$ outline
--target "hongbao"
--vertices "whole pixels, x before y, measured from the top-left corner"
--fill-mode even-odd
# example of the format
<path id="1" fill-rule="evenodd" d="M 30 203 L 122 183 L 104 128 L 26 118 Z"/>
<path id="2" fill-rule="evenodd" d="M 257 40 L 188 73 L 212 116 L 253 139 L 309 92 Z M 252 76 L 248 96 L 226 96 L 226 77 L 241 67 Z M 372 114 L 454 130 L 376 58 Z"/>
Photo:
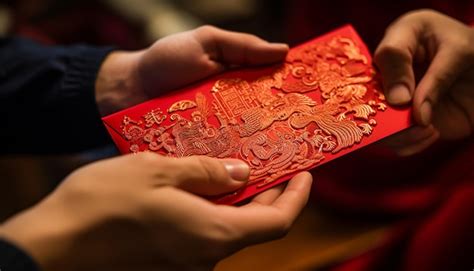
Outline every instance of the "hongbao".
<path id="1" fill-rule="evenodd" d="M 289 173 L 310 168 L 322 161 L 329 152 L 333 154 L 360 142 L 364 136 L 370 136 L 377 123 L 373 116 L 386 109 L 385 98 L 379 90 L 379 84 L 374 78 L 375 72 L 352 39 L 343 37 L 336 37 L 327 42 L 311 44 L 297 49 L 291 50 L 284 64 L 270 75 L 249 81 L 238 78 L 222 79 L 215 82 L 207 96 L 202 93 L 197 93 L 194 100 L 179 100 L 165 110 L 157 108 L 135 120 L 127 116 L 123 117 L 122 130 L 123 136 L 130 142 L 130 152 L 155 151 L 169 156 L 180 157 L 195 155 L 204 155 L 220 158 L 234 157 L 245 161 L 251 166 L 250 183 L 262 186 L 272 182 Z M 190 117 L 183 117 L 179 112 L 190 111 Z M 209 118 L 216 118 L 218 126 L 209 122 Z"/>

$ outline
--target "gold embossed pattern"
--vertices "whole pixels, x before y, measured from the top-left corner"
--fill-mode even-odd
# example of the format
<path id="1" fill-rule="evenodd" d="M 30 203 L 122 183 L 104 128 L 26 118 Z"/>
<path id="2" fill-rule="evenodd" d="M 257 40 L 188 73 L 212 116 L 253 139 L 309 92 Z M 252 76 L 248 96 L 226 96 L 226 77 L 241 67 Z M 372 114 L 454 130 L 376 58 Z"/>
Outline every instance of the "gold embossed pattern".
<path id="1" fill-rule="evenodd" d="M 336 37 L 327 42 L 308 45 L 291 51 L 283 65 L 271 74 L 251 81 L 238 78 L 223 79 L 216 81 L 207 94 L 197 93 L 194 100 L 177 101 L 165 110 L 166 114 L 158 108 L 147 113 L 140 119 L 135 120 L 125 116 L 121 127 L 123 135 L 130 144 L 130 152 L 155 151 L 174 157 L 181 157 L 193 155 L 204 155 L 220 158 L 233 157 L 246 161 L 251 167 L 250 182 L 260 187 L 272 182 L 289 173 L 310 168 L 322 161 L 329 152 L 333 154 L 360 142 L 364 136 L 370 136 L 377 123 L 374 117 L 378 111 L 384 111 L 386 107 L 384 96 L 379 92 L 377 83 L 374 79 L 375 73 L 353 40 L 345 37 Z M 186 117 L 179 112 L 189 112 Z M 169 118 L 168 124 L 163 125 L 166 118 Z"/>

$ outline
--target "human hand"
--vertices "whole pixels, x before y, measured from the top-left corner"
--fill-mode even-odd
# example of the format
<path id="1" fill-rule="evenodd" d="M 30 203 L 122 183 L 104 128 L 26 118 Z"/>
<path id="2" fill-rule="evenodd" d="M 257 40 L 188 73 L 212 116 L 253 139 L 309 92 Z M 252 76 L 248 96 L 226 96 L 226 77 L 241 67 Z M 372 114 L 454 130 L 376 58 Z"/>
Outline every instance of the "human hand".
<path id="1" fill-rule="evenodd" d="M 381 73 L 385 92 L 388 102 L 393 105 L 403 105 L 411 103 L 413 108 L 413 115 L 416 126 L 393 136 L 385 140 L 386 144 L 392 147 L 401 155 L 409 155 L 420 152 L 440 138 L 451 140 L 466 138 L 473 134 L 474 126 L 474 29 L 440 13 L 429 10 L 421 10 L 405 14 L 393 23 L 387 30 L 385 36 L 376 50 L 374 60 Z"/>
<path id="2" fill-rule="evenodd" d="M 249 167 L 241 161 L 232 159 L 220 160 L 207 157 L 170 158 L 151 153 L 142 153 L 101 161 L 84 167 L 74 172 L 48 197 L 37 205 L 11 219 L 0 227 L 0 236 L 16 244 L 30 254 L 44 270 L 140 270 L 209 270 L 221 259 L 246 246 L 278 238 L 285 234 L 307 201 L 311 183 L 311 174 L 302 173 L 293 178 L 284 190 L 282 186 L 273 188 L 257 196 L 249 203 L 240 207 L 216 205 L 189 192 L 205 195 L 216 195 L 234 190 L 244 185 L 249 175 Z"/>
<path id="3" fill-rule="evenodd" d="M 114 52 L 107 57 L 99 71 L 96 83 L 96 100 L 102 116 L 142 102 L 171 90 L 179 88 L 209 76 L 223 71 L 230 67 L 237 66 L 263 65 L 283 61 L 288 51 L 287 44 L 269 43 L 253 35 L 222 30 L 211 26 L 204 26 L 194 30 L 172 35 L 159 40 L 149 48 L 136 52 Z"/>

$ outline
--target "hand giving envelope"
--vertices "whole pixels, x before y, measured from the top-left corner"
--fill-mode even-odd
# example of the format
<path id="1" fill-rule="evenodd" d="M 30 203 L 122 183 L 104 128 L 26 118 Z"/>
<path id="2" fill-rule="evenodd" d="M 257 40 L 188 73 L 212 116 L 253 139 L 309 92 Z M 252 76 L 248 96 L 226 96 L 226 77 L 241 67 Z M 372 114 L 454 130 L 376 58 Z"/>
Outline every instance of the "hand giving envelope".
<path id="1" fill-rule="evenodd" d="M 291 49 L 284 64 L 262 68 L 231 71 L 114 114 L 102 119 L 122 154 L 151 151 L 174 157 L 181 157 L 193 155 L 204 155 L 220 158 L 237 158 L 247 162 L 251 169 L 250 183 L 244 188 L 237 192 L 214 199 L 218 203 L 233 204 L 287 180 L 300 171 L 313 168 L 408 127 L 410 123 L 410 112 L 406 109 L 397 109 L 387 106 L 374 70 L 371 64 L 371 58 L 366 47 L 351 26 L 346 26 Z"/>

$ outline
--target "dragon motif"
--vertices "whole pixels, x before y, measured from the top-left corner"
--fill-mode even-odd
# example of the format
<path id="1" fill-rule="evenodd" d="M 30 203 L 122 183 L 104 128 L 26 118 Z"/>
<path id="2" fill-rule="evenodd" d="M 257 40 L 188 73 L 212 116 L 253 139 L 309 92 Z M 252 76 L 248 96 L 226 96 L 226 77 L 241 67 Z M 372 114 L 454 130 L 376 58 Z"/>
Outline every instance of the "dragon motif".
<path id="1" fill-rule="evenodd" d="M 158 108 L 146 114 L 139 121 L 124 116 L 122 128 L 124 138 L 130 142 L 130 152 L 151 150 L 175 157 L 195 155 L 206 155 L 219 158 L 232 157 L 246 161 L 251 168 L 250 182 L 262 186 L 293 172 L 310 168 L 324 159 L 328 153 L 336 153 L 361 142 L 365 136 L 370 136 L 377 122 L 372 118 L 379 111 L 384 111 L 386 107 L 383 95 L 377 90 L 378 86 L 374 79 L 375 73 L 365 57 L 352 39 L 343 37 L 337 37 L 327 42 L 314 44 L 291 50 L 285 63 L 271 74 L 252 80 L 245 80 L 238 78 L 229 78 L 217 80 L 207 94 L 198 92 L 193 100 L 177 101 L 166 110 L 170 115 L 166 115 Z"/>

